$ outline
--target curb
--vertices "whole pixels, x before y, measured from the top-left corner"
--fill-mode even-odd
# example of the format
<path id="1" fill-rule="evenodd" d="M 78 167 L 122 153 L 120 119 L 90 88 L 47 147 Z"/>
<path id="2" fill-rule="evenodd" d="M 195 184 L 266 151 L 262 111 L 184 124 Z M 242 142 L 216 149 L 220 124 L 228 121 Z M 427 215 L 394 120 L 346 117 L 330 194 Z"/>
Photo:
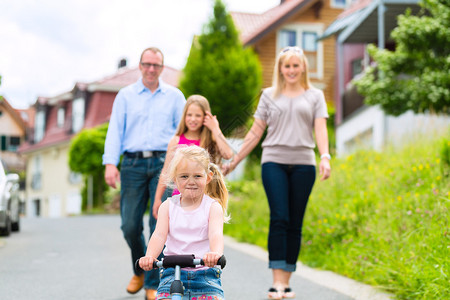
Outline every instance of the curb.
<path id="1" fill-rule="evenodd" d="M 304 278 L 319 285 L 326 287 L 348 296 L 356 300 L 393 300 L 392 295 L 380 291 L 369 285 L 361 283 L 341 275 L 339 275 L 330 271 L 324 271 L 311 268 L 302 264 L 303 263 L 297 262 L 297 269 L 293 274 Z M 260 247 L 246 243 L 238 242 L 233 238 L 228 236 L 224 236 L 224 244 L 243 253 L 250 255 L 263 261 L 268 262 L 268 253 Z"/>

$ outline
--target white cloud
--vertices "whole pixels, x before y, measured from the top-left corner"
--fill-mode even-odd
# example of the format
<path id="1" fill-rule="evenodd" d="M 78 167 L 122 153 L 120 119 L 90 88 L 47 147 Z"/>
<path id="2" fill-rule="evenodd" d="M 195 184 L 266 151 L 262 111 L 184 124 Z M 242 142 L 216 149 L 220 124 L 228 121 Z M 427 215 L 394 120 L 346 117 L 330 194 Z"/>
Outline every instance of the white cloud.
<path id="1" fill-rule="evenodd" d="M 76 81 L 89 82 L 110 74 L 116 70 L 119 59 L 126 57 L 130 66 L 137 65 L 141 51 L 148 46 L 157 46 L 163 50 L 166 64 L 182 69 L 187 59 L 193 35 L 201 33 L 202 27 L 212 16 L 213 0 L 95 0 L 69 0 L 65 1 L 43 0 L 39 1 L 29 0 L 20 1 L 0 1 L 0 73 L 2 80 L 0 95 L 4 95 L 14 107 L 21 108 L 32 104 L 38 96 L 53 96 L 71 89 Z M 229 11 L 262 12 L 278 4 L 280 0 L 223 0 Z"/>

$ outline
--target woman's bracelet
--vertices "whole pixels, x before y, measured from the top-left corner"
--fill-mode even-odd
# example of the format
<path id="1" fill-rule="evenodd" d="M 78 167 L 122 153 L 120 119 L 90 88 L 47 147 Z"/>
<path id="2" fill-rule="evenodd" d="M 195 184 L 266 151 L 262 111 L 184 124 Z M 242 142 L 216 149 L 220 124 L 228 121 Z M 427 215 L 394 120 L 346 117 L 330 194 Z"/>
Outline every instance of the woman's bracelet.
<path id="1" fill-rule="evenodd" d="M 331 160 L 331 157 L 329 153 L 325 153 L 320 156 L 321 161 L 323 158 L 328 158 L 326 159 Z"/>

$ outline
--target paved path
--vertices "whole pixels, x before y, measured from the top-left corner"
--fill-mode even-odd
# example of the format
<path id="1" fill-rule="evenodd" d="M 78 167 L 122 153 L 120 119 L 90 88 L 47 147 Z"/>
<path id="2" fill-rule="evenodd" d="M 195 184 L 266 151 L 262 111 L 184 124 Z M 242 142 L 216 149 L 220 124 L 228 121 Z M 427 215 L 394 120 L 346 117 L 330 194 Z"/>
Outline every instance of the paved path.
<path id="1" fill-rule="evenodd" d="M 29 218 L 22 219 L 21 231 L 13 234 L 9 237 L 0 239 L 0 300 L 41 299 L 105 299 L 109 300 L 128 299 L 144 299 L 144 290 L 132 296 L 126 292 L 125 288 L 132 274 L 128 248 L 123 240 L 120 229 L 120 218 L 116 216 L 83 216 L 57 219 Z M 265 299 L 267 289 L 271 283 L 271 275 L 267 265 L 267 253 L 261 249 L 251 245 L 238 243 L 230 238 L 226 238 L 225 253 L 227 257 L 227 264 L 223 274 L 223 284 L 227 300 L 245 299 L 254 300 Z M 324 300 L 322 299 L 340 300 L 361 299 L 368 300 L 381 300 L 388 299 L 382 294 L 374 294 L 371 288 L 357 283 L 329 272 L 321 272 L 300 266 L 292 278 L 292 287 L 297 293 L 297 299 Z"/>

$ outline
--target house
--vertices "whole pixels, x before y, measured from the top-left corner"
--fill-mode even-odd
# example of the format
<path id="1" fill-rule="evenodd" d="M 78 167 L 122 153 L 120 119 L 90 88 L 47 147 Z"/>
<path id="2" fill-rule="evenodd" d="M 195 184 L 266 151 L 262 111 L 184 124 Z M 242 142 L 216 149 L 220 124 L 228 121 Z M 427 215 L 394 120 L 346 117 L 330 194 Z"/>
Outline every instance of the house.
<path id="1" fill-rule="evenodd" d="M 347 0 L 281 0 L 279 5 L 261 14 L 234 12 L 230 13 L 236 26 L 240 33 L 240 38 L 244 46 L 252 47 L 258 56 L 262 66 L 263 74 L 263 87 L 272 86 L 273 69 L 276 57 L 280 50 L 287 46 L 298 46 L 302 48 L 308 59 L 310 79 L 314 86 L 323 90 L 328 103 L 333 103 L 335 67 L 335 41 L 331 39 L 318 42 L 317 38 L 323 34 L 325 30 L 345 8 Z"/>
<path id="2" fill-rule="evenodd" d="M 137 81 L 141 74 L 138 68 L 126 68 L 126 63 L 122 63 L 116 73 L 97 81 L 86 83 L 77 82 L 71 90 L 56 96 L 47 98 L 39 97 L 34 105 L 36 113 L 33 132 L 19 150 L 26 159 L 26 215 L 31 216 L 58 217 L 81 213 L 81 189 L 83 185 L 81 175 L 71 172 L 68 165 L 68 154 L 72 138 L 83 129 L 94 127 L 109 121 L 114 99 L 120 88 Z M 161 75 L 162 80 L 177 87 L 179 78 L 179 71 L 166 66 Z"/>
<path id="3" fill-rule="evenodd" d="M 336 110 L 336 151 L 338 155 L 344 155 L 360 148 L 365 148 L 381 150 L 387 145 L 401 145 L 425 133 L 437 132 L 443 128 L 447 129 L 450 124 L 450 118 L 446 117 L 427 114 L 415 114 L 410 111 L 397 117 L 386 115 L 379 106 L 365 106 L 363 97 L 357 93 L 356 88 L 352 85 L 351 80 L 360 75 L 363 70 L 370 62 L 366 49 L 366 45 L 375 44 L 380 48 L 395 50 L 395 43 L 390 37 L 390 33 L 397 25 L 397 16 L 406 12 L 406 8 L 410 9 L 412 14 L 416 14 L 421 10 L 417 0 L 356 0 L 329 25 L 318 39 L 323 41 L 336 40 L 336 54 L 335 91 L 333 96 Z"/>
<path id="4" fill-rule="evenodd" d="M 8 171 L 18 173 L 25 170 L 25 161 L 18 152 L 19 147 L 25 138 L 26 132 L 26 122 L 22 119 L 20 111 L 13 108 L 9 103 L 6 98 L 0 96 L 0 157 Z"/>

